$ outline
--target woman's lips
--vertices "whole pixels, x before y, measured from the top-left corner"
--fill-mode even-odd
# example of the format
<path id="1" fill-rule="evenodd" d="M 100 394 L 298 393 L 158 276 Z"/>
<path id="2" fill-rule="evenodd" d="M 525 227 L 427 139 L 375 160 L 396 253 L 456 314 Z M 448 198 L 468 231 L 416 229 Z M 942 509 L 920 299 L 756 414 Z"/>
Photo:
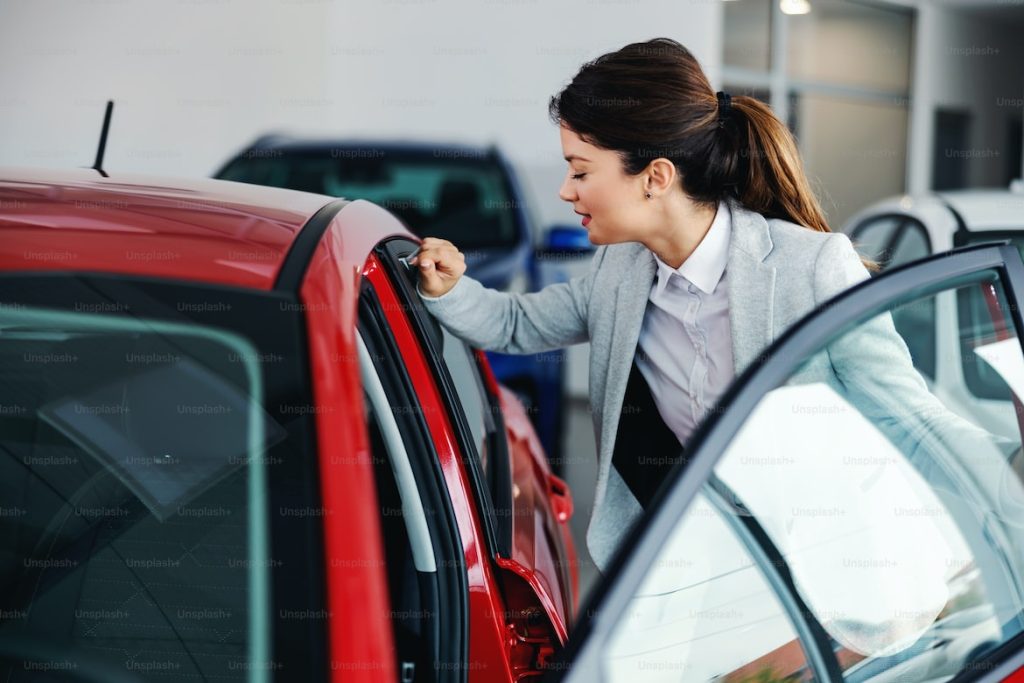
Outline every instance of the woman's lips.
<path id="1" fill-rule="evenodd" d="M 591 216 L 585 214 L 582 220 L 582 225 L 585 227 L 589 224 L 591 220 Z"/>

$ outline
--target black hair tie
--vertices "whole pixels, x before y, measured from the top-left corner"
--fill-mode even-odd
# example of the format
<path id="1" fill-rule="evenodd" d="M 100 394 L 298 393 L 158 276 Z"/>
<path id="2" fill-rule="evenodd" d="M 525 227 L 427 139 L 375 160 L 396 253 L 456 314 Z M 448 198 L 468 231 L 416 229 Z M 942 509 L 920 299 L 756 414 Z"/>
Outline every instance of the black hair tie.
<path id="1" fill-rule="evenodd" d="M 716 95 L 718 103 L 718 118 L 719 126 L 722 127 L 731 109 L 731 96 L 728 92 L 722 91 L 717 91 Z"/>

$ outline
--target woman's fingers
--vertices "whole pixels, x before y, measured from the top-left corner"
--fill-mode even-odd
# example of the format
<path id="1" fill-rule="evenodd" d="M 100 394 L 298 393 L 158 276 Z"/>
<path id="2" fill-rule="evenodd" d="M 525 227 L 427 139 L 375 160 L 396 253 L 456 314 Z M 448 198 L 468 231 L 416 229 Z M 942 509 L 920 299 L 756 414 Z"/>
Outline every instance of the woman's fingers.
<path id="1" fill-rule="evenodd" d="M 439 296 L 450 290 L 466 270 L 465 257 L 454 245 L 447 241 L 434 238 L 425 238 L 422 243 L 418 254 L 409 260 L 410 264 L 417 266 L 420 273 L 420 289 L 429 296 Z"/>
<path id="2" fill-rule="evenodd" d="M 423 250 L 418 256 L 417 263 L 421 269 L 427 269 L 432 268 L 445 275 L 457 277 L 465 271 L 465 261 L 461 253 L 456 250 L 447 248 Z"/>

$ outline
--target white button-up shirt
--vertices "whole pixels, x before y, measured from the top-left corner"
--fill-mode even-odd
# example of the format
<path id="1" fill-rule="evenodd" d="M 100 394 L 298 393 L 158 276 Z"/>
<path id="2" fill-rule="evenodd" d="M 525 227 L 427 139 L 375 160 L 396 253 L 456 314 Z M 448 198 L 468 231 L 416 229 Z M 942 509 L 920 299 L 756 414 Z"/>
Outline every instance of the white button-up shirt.
<path id="1" fill-rule="evenodd" d="M 651 290 L 639 339 L 636 359 L 638 367 L 649 387 L 662 419 L 684 446 L 700 421 L 721 397 L 734 377 L 734 366 L 728 310 L 728 285 L 726 271 L 731 233 L 731 216 L 727 203 L 720 202 L 714 219 L 706 235 L 694 251 L 678 269 L 673 269 L 656 256 L 657 278 Z"/>

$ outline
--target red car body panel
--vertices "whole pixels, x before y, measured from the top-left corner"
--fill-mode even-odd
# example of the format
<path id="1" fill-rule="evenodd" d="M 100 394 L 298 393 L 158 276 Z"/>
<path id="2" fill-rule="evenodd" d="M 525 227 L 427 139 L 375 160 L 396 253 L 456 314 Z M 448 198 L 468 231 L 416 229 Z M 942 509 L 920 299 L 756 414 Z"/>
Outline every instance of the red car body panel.
<path id="1" fill-rule="evenodd" d="M 306 312 L 310 367 L 317 381 L 313 383 L 314 407 L 320 467 L 325 547 L 328 633 L 332 682 L 397 680 L 387 584 L 381 571 L 385 559 L 370 449 L 365 429 L 366 424 L 355 336 L 360 256 L 341 238 L 344 208 L 329 225 L 312 257 L 299 295 Z M 357 621 L 350 617 L 353 605 L 359 605 Z"/>
<path id="2" fill-rule="evenodd" d="M 5 169 L 0 176 L 0 228 L 5 234 L 0 250 L 0 268 L 24 271 L 91 271 L 214 283 L 266 290 L 271 289 L 289 248 L 307 220 L 332 199 L 320 195 L 221 181 L 156 178 L 132 175 L 127 183 L 104 177 L 92 169 L 47 170 L 31 169 Z"/>
<path id="3" fill-rule="evenodd" d="M 567 485 L 552 473 L 542 446 L 522 405 L 514 393 L 499 385 L 489 365 L 481 362 L 489 390 L 498 396 L 506 427 L 512 460 L 513 482 L 520 495 L 514 496 L 513 531 L 513 559 L 525 573 L 508 566 L 532 584 L 543 602 L 562 643 L 578 608 L 578 562 L 569 522 L 573 512 L 572 498 Z M 571 596 L 563 590 L 564 582 L 551 582 L 548 577 L 557 577 L 567 573 Z M 478 357 L 486 362 L 486 355 L 478 349 Z M 536 546 L 541 540 L 546 541 L 541 548 Z M 556 551 L 560 546 L 565 554 Z"/>
<path id="4" fill-rule="evenodd" d="M 517 573 L 532 586 L 552 622 L 561 643 L 567 640 L 568 627 L 576 608 L 574 597 L 578 591 L 578 569 L 572 560 L 576 555 L 568 524 L 572 511 L 572 502 L 566 485 L 552 473 L 535 432 L 522 405 L 511 391 L 502 388 L 501 405 L 507 428 L 513 472 L 513 541 L 511 562 L 499 561 L 502 566 Z M 563 590 L 567 584 L 571 591 Z M 560 514 L 554 509 L 560 507 Z"/>

